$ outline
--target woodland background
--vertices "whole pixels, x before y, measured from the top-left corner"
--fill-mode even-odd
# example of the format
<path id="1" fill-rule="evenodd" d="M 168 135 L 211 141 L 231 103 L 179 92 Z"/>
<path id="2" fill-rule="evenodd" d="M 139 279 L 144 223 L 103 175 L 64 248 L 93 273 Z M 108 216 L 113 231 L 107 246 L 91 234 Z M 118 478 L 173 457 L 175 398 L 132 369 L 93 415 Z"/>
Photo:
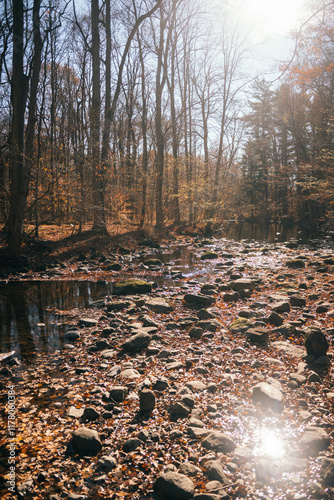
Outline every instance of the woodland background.
<path id="1" fill-rule="evenodd" d="M 38 237 L 41 224 L 71 224 L 79 232 L 88 223 L 95 231 L 106 232 L 109 223 L 129 222 L 143 227 L 186 224 L 217 223 L 232 219 L 237 221 L 298 223 L 302 228 L 334 230 L 334 135 L 334 3 L 316 2 L 309 19 L 295 35 L 295 50 L 290 62 L 278 68 L 281 77 L 274 81 L 252 72 L 252 51 L 245 33 L 229 19 L 228 10 L 222 12 L 218 23 L 206 3 L 198 0 L 127 0 L 91 0 L 85 7 L 74 0 L 3 0 L 0 5 L 0 221 L 8 238 L 10 255 L 16 256 L 20 251 L 25 227 Z"/>

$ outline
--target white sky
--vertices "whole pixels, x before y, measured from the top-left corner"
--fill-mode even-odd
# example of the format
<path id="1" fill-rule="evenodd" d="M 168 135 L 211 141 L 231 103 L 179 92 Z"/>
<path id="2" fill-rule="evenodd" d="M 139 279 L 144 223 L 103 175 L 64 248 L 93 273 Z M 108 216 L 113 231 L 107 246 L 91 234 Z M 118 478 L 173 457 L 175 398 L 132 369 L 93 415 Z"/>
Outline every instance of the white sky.
<path id="1" fill-rule="evenodd" d="M 277 74 L 279 63 L 289 60 L 294 48 L 294 42 L 290 36 L 291 32 L 298 31 L 303 22 L 309 17 L 310 12 L 307 6 L 309 2 L 306 0 L 206 0 L 208 6 L 211 11 L 219 13 L 217 17 L 224 16 L 224 12 L 228 12 L 232 19 L 238 23 L 242 30 L 249 34 L 248 40 L 253 49 L 252 69 L 254 74 L 259 72 Z"/>

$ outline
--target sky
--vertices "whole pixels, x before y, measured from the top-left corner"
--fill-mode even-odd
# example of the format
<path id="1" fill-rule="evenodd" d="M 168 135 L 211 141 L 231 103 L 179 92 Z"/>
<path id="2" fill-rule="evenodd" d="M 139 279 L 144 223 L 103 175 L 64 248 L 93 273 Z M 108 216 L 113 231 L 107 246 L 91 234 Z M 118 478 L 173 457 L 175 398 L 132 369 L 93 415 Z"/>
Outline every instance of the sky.
<path id="1" fill-rule="evenodd" d="M 278 69 L 281 63 L 289 60 L 294 49 L 294 42 L 291 36 L 291 32 L 298 32 L 301 26 L 310 15 L 310 9 L 306 6 L 310 3 L 306 0 L 206 0 L 210 9 L 214 12 L 217 11 L 220 16 L 224 15 L 224 11 L 227 10 L 232 19 L 237 22 L 243 31 L 248 34 L 247 40 L 252 49 L 253 56 L 252 61 L 253 74 L 262 72 L 270 78 L 270 74 L 274 79 L 278 74 Z"/>

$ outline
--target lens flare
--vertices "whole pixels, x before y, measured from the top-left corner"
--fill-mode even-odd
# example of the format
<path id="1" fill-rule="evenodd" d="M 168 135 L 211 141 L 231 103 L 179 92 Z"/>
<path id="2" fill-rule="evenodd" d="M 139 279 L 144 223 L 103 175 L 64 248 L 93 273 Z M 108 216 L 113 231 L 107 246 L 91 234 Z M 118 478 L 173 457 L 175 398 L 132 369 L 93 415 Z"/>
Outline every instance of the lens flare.
<path id="1" fill-rule="evenodd" d="M 258 445 L 256 446 L 255 453 L 260 456 L 264 456 L 270 458 L 274 460 L 279 460 L 283 458 L 285 454 L 285 449 L 284 444 L 275 431 L 269 429 L 263 428 L 260 432 L 258 441 Z"/>

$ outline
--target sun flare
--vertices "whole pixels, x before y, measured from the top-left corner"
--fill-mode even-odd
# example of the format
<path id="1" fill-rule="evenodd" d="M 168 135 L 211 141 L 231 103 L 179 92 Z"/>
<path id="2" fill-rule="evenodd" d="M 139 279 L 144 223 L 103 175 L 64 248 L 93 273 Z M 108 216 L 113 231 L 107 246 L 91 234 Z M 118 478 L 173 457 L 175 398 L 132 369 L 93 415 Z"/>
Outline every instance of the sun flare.
<path id="1" fill-rule="evenodd" d="M 252 26 L 254 30 L 267 35 L 274 34 L 286 34 L 298 27 L 298 23 L 303 9 L 303 0 L 242 0 L 240 4 L 242 20 L 248 23 Z"/>
<path id="2" fill-rule="evenodd" d="M 283 458 L 285 454 L 285 447 L 283 441 L 279 437 L 276 432 L 269 429 L 264 428 L 260 430 L 258 438 L 257 453 L 266 457 L 270 458 L 274 460 L 279 460 Z"/>

